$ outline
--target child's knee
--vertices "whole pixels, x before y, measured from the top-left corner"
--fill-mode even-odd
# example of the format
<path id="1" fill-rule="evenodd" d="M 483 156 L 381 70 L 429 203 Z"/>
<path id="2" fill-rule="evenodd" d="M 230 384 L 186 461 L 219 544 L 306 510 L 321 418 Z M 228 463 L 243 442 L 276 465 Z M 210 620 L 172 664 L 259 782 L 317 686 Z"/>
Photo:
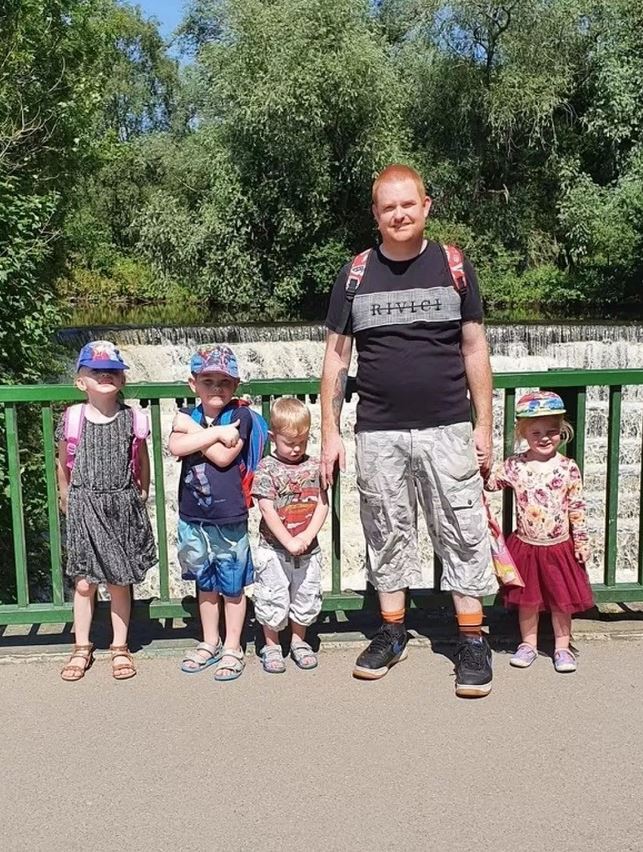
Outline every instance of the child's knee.
<path id="1" fill-rule="evenodd" d="M 290 606 L 289 616 L 297 624 L 304 626 L 310 626 L 317 618 L 321 610 L 322 600 L 321 587 L 311 584 L 306 589 L 303 584 L 298 590 Z"/>
<path id="2" fill-rule="evenodd" d="M 84 597 L 91 597 L 94 593 L 96 589 L 96 585 L 91 583 L 85 578 L 78 578 L 75 585 L 75 589 L 78 594 Z"/>
<path id="3" fill-rule="evenodd" d="M 266 587 L 260 584 L 255 584 L 253 597 L 255 614 L 259 623 L 276 631 L 283 630 L 287 625 L 288 621 L 290 601 L 288 587 Z"/>

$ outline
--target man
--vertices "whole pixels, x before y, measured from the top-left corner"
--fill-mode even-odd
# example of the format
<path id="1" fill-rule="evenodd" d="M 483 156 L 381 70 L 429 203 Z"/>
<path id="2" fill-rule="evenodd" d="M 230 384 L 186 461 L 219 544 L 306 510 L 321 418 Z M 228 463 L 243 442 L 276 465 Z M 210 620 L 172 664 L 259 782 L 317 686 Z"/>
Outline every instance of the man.
<path id="1" fill-rule="evenodd" d="M 321 387 L 322 425 L 321 473 L 324 484 L 331 485 L 336 464 L 345 469 L 345 452 L 340 431 L 340 417 L 354 337 L 358 354 L 357 384 L 356 463 L 361 519 L 367 544 L 369 580 L 378 592 L 383 626 L 356 662 L 353 675 L 367 679 L 381 678 L 393 664 L 405 658 L 408 638 L 405 627 L 406 589 L 421 582 L 417 535 L 417 503 L 422 507 L 433 544 L 443 563 L 442 589 L 452 592 L 460 636 L 456 657 L 456 695 L 472 697 L 486 696 L 492 688 L 491 652 L 482 631 L 482 596 L 495 592 L 479 469 L 491 465 L 492 378 L 477 281 L 472 265 L 464 260 L 464 280 L 457 289 L 444 247 L 423 238 L 431 203 L 419 174 L 408 166 L 393 164 L 384 169 L 373 184 L 372 207 L 382 243 L 368 255 L 363 272 L 347 263 L 334 284 L 326 324 L 328 331 Z M 471 401 L 476 411 L 475 430 L 470 423 Z M 347 290 L 348 273 L 354 281 Z"/>

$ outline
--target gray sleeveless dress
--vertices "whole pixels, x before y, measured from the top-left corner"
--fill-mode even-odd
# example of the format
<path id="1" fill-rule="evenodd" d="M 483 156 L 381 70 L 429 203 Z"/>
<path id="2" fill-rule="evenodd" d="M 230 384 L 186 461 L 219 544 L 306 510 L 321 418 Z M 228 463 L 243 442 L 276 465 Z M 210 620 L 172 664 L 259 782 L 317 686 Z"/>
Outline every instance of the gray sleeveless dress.
<path id="1" fill-rule="evenodd" d="M 66 530 L 67 563 L 66 574 L 71 578 L 84 577 L 90 582 L 124 586 L 141 581 L 157 560 L 155 542 L 149 518 L 133 479 L 131 467 L 131 450 L 133 438 L 133 417 L 130 408 L 123 407 L 112 422 L 98 425 L 85 419 L 71 475 Z M 64 440 L 64 426 L 62 418 L 56 431 L 56 440 Z"/>

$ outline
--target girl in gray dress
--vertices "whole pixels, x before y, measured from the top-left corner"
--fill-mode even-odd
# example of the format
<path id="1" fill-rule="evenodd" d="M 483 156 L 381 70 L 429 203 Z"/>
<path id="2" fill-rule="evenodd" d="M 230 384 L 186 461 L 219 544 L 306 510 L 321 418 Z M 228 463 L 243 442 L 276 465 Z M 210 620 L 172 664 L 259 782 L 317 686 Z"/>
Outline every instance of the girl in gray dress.
<path id="1" fill-rule="evenodd" d="M 75 581 L 73 605 L 74 615 L 75 645 L 70 658 L 60 674 L 67 681 L 80 680 L 93 663 L 93 645 L 88 641 L 98 583 L 105 583 L 110 594 L 113 643 L 110 647 L 114 679 L 130 679 L 136 672 L 127 642 L 131 603 L 131 584 L 141 581 L 156 561 L 156 549 L 150 522 L 145 507 L 149 488 L 150 466 L 145 438 L 149 430 L 145 416 L 122 404 L 119 394 L 125 383 L 125 365 L 116 347 L 108 341 L 94 341 L 83 347 L 77 362 L 76 386 L 86 394 L 87 402 L 67 409 L 57 427 L 58 455 L 57 467 L 61 509 L 67 516 L 67 575 Z"/>

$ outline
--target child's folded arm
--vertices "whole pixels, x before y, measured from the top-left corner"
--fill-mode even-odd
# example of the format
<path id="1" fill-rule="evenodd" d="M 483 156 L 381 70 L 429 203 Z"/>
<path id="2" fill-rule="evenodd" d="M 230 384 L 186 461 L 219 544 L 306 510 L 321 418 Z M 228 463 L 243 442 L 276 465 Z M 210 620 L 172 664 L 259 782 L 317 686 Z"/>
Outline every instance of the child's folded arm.
<path id="1" fill-rule="evenodd" d="M 214 443 L 208 448 L 202 451 L 203 455 L 210 461 L 218 467 L 225 468 L 232 464 L 242 450 L 245 442 L 239 438 L 236 445 L 231 447 L 226 446 L 218 441 Z M 209 427 L 214 429 L 225 428 L 229 427 Z"/>
<path id="2" fill-rule="evenodd" d="M 174 419 L 168 445 L 171 453 L 179 458 L 198 452 L 203 452 L 218 442 L 225 440 L 228 444 L 234 436 L 230 430 L 234 430 L 238 434 L 235 424 L 223 426 L 212 426 L 204 428 L 198 424 L 183 412 L 178 412 Z M 232 455 L 232 461 L 236 456 L 242 447 L 234 448 L 238 451 Z"/>

